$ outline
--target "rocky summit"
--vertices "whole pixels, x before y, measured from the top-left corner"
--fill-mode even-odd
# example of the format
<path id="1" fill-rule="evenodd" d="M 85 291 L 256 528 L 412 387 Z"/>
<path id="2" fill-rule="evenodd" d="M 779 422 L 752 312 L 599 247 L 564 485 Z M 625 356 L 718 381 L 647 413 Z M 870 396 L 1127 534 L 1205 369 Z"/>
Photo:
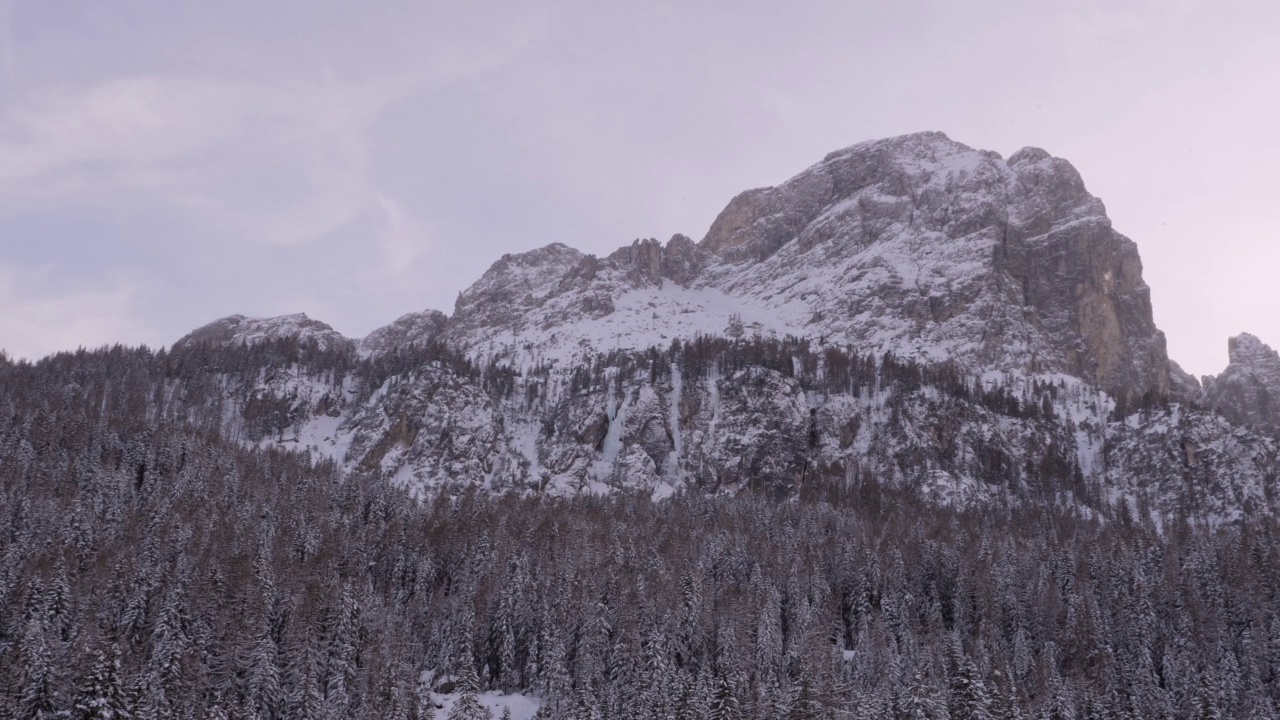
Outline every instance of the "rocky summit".
<path id="1" fill-rule="evenodd" d="M 757 484 L 782 494 L 877 479 L 947 503 L 985 502 L 1041 494 L 1092 512 L 1116 509 L 1227 520 L 1269 507 L 1276 473 L 1280 356 L 1250 335 L 1231 340 L 1231 366 L 1202 384 L 1169 362 L 1135 243 L 1112 228 L 1102 201 L 1090 194 L 1071 163 L 1031 147 L 1005 158 L 930 132 L 862 143 L 837 151 L 777 187 L 747 190 L 731 200 L 702 239 L 638 240 L 600 258 L 559 244 L 503 257 L 459 297 L 452 313 L 412 312 L 357 343 L 302 315 L 261 321 L 234 316 L 199 329 L 178 343 L 174 352 L 228 353 L 259 344 L 292 340 L 297 346 L 256 372 L 222 378 L 234 406 L 220 428 L 247 443 L 281 445 L 323 453 L 352 471 L 379 472 L 423 494 L 468 489 L 561 494 L 636 488 L 660 497 L 683 488 L 727 492 Z"/>
<path id="2" fill-rule="evenodd" d="M 193 331 L 176 342 L 175 348 L 191 345 L 216 345 L 231 346 L 290 338 L 300 339 L 313 342 L 323 349 L 354 346 L 353 342 L 343 336 L 326 323 L 312 319 L 304 313 L 299 313 L 271 318 L 248 318 L 242 315 L 233 315 L 207 324 Z"/>

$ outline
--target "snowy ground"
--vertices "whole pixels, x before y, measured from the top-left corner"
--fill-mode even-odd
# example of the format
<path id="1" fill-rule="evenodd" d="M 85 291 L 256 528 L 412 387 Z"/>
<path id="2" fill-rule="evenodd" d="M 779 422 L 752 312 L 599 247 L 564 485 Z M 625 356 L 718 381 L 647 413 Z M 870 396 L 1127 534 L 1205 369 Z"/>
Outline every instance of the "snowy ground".
<path id="1" fill-rule="evenodd" d="M 512 720 L 530 720 L 537 712 L 541 702 L 535 697 L 517 694 L 505 695 L 495 692 L 486 692 L 478 696 L 480 703 L 491 711 L 495 720 L 501 718 L 504 709 L 509 708 Z M 443 694 L 431 693 L 437 707 L 435 717 L 439 720 L 447 720 L 460 693 Z"/>

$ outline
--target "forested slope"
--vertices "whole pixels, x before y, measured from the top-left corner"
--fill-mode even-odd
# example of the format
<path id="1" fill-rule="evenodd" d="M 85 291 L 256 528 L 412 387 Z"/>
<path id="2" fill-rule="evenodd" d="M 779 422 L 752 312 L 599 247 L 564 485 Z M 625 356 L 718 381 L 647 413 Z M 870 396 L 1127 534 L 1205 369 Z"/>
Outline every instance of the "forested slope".
<path id="1" fill-rule="evenodd" d="M 189 356 L 119 348 L 0 368 L 0 716 L 151 717 L 420 718 L 432 712 L 417 682 L 423 673 L 541 698 L 544 717 L 689 718 L 1273 717 L 1280 694 L 1280 605 L 1276 604 L 1280 547 L 1274 522 L 1263 515 L 1213 530 L 1082 515 L 1052 502 L 992 503 L 966 510 L 939 506 L 867 475 L 850 486 L 812 485 L 788 501 L 749 487 L 734 495 L 687 493 L 659 502 L 625 493 L 562 499 L 471 492 L 419 502 L 375 472 L 346 474 L 329 460 L 224 439 L 213 393 L 173 393 L 176 376 L 198 389 L 208 363 L 188 364 Z"/>

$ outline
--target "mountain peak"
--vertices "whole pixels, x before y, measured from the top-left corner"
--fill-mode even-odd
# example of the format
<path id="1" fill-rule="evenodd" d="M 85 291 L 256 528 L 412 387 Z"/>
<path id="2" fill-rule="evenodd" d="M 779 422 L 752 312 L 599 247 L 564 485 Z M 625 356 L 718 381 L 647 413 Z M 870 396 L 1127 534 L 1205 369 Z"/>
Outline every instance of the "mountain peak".
<path id="1" fill-rule="evenodd" d="M 1006 161 L 998 153 L 975 149 L 932 131 L 855 144 L 832 154 L 779 186 L 749 190 L 734 197 L 713 223 L 700 246 L 733 269 L 722 272 L 744 291 L 774 302 L 786 286 L 808 307 L 795 317 L 820 319 L 825 336 L 937 360 L 952 357 L 987 367 L 1051 367 L 1091 381 L 1118 394 L 1137 396 L 1152 390 L 1163 395 L 1170 387 L 1163 335 L 1155 327 L 1136 245 L 1113 230 L 1101 201 L 1089 193 L 1072 164 L 1038 148 L 1024 148 Z M 789 284 L 751 289 L 745 276 L 761 281 L 777 273 L 797 274 Z"/>
<path id="2" fill-rule="evenodd" d="M 1255 335 L 1248 333 L 1242 333 L 1228 340 L 1229 361 L 1233 364 L 1239 363 L 1246 364 L 1266 363 L 1270 360 L 1277 357 L 1277 352 Z"/>
<path id="3" fill-rule="evenodd" d="M 1006 211 L 1030 210 L 1042 215 L 1076 218 L 1089 216 L 1106 217 L 1101 202 L 1086 192 L 1082 180 L 1072 164 L 1036 147 L 1023 148 L 1006 161 L 995 151 L 979 150 L 953 140 L 941 132 L 923 132 L 859 143 L 826 155 L 824 159 L 779 186 L 747 190 L 731 200 L 712 225 L 701 245 L 733 262 L 765 259 L 833 207 L 850 201 L 865 202 L 902 198 L 914 205 L 934 205 L 941 209 L 968 204 L 973 200 L 989 200 L 988 205 L 1009 201 L 1021 194 L 1037 194 L 1037 207 L 1007 207 Z"/>
<path id="4" fill-rule="evenodd" d="M 878 149 L 890 149 L 896 153 L 912 152 L 917 153 L 929 149 L 932 153 L 942 149 L 944 153 L 949 149 L 972 151 L 969 147 L 953 140 L 942 131 L 921 131 L 884 138 L 880 138 L 863 141 L 828 153 L 820 164 L 828 163 L 854 153 L 872 151 Z"/>
<path id="5" fill-rule="evenodd" d="M 1229 366 L 1218 376 L 1204 378 L 1205 392 L 1212 406 L 1233 422 L 1265 428 L 1280 434 L 1280 354 L 1255 335 L 1244 333 L 1228 339 Z"/>
<path id="6" fill-rule="evenodd" d="M 251 318 L 238 314 L 216 320 L 193 331 L 176 342 L 174 348 L 194 344 L 227 345 L 249 344 L 292 337 L 316 341 L 322 348 L 334 348 L 352 343 L 328 324 L 311 318 L 305 312 L 267 318 Z"/>
<path id="7" fill-rule="evenodd" d="M 424 311 L 405 314 L 390 324 L 372 331 L 369 335 L 359 341 L 358 348 L 362 356 L 370 356 L 383 354 L 398 349 L 424 345 L 430 342 L 444 330 L 449 317 L 440 311 L 429 309 Z"/>
<path id="8" fill-rule="evenodd" d="M 458 297 L 452 316 L 405 317 L 366 338 L 362 353 L 395 346 L 410 338 L 437 337 L 472 355 L 536 363 L 570 362 L 614 349 L 666 346 L 674 339 L 720 334 L 804 337 L 816 342 L 932 362 L 952 360 L 973 371 L 1059 372 L 1075 376 L 1117 396 L 1135 400 L 1149 393 L 1164 397 L 1172 388 L 1164 337 L 1156 327 L 1136 245 L 1113 229 L 1100 200 L 1090 194 L 1071 164 L 1037 147 L 1023 148 L 1009 158 L 960 143 L 939 132 L 922 132 L 859 143 L 833 153 L 778 186 L 752 189 L 733 197 L 698 244 L 679 234 L 664 244 L 654 239 L 637 240 L 605 256 L 588 255 L 560 243 L 502 257 Z M 257 329 L 242 317 L 195 334 L 253 337 L 287 330 Z"/>
<path id="9" fill-rule="evenodd" d="M 456 339 L 468 331 L 497 328 L 521 321 L 528 311 L 552 293 L 566 274 L 588 257 L 578 250 L 557 242 L 523 253 L 503 255 L 474 283 L 458 295 L 449 331 Z"/>
<path id="10" fill-rule="evenodd" d="M 1163 336 L 1155 326 L 1136 245 L 1113 230 L 1101 201 L 1088 193 L 1076 169 L 1040 148 L 1024 148 L 1008 158 L 960 143 L 937 131 L 862 142 L 835 152 L 778 186 L 748 190 L 731 199 L 699 244 L 679 235 L 664 245 L 655 240 L 638 240 L 600 259 L 558 244 L 502 258 L 461 295 L 444 337 L 473 352 L 547 362 L 611 350 L 669 344 L 673 338 L 723 334 L 731 328 L 755 335 L 793 336 L 934 362 L 951 359 L 975 370 L 1058 371 L 1079 377 L 1119 396 L 1135 399 L 1151 391 L 1164 396 L 1170 389 L 1170 372 Z"/>
<path id="11" fill-rule="evenodd" d="M 1052 155 L 1042 148 L 1031 146 L 1027 146 L 1011 155 L 1007 161 L 1008 166 L 1013 167 L 1025 163 L 1035 163 L 1048 161 L 1053 159 Z"/>

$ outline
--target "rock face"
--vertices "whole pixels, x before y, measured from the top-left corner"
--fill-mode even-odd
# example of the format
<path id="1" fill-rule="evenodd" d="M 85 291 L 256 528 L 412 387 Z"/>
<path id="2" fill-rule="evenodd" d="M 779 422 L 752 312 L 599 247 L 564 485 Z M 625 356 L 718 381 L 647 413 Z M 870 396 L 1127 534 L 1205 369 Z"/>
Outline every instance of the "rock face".
<path id="1" fill-rule="evenodd" d="M 1209 404 L 1233 422 L 1247 425 L 1280 435 L 1280 354 L 1251 334 L 1242 334 L 1229 340 L 1229 364 L 1222 374 L 1204 379 L 1205 394 Z"/>
<path id="2" fill-rule="evenodd" d="M 264 341 L 291 338 L 298 338 L 315 342 L 325 349 L 352 346 L 353 342 L 342 335 L 327 324 L 310 318 L 304 313 L 268 318 L 248 318 L 242 315 L 233 315 L 202 326 L 176 342 L 175 347 L 193 344 L 229 345 L 252 344 Z"/>
<path id="3" fill-rule="evenodd" d="M 1060 370 L 1130 399 L 1171 391 L 1165 340 L 1152 321 L 1151 303 L 1135 244 L 1113 230 L 1100 200 L 1089 194 L 1071 164 L 1030 147 L 1003 161 L 996 153 L 974 150 L 934 132 L 860 144 L 838 152 L 778 187 L 747 191 L 732 200 L 697 247 L 680 235 L 665 245 L 641 240 L 604 258 L 574 257 L 560 245 L 502 260 L 464 296 L 447 334 L 467 347 L 514 356 L 529 348 L 542 358 L 569 362 L 584 355 L 579 348 L 644 347 L 698 334 L 721 334 L 734 321 L 748 334 L 802 336 L 823 342 L 938 361 L 956 359 L 972 369 Z M 521 268 L 510 292 L 494 292 L 512 273 L 512 266 Z"/>

